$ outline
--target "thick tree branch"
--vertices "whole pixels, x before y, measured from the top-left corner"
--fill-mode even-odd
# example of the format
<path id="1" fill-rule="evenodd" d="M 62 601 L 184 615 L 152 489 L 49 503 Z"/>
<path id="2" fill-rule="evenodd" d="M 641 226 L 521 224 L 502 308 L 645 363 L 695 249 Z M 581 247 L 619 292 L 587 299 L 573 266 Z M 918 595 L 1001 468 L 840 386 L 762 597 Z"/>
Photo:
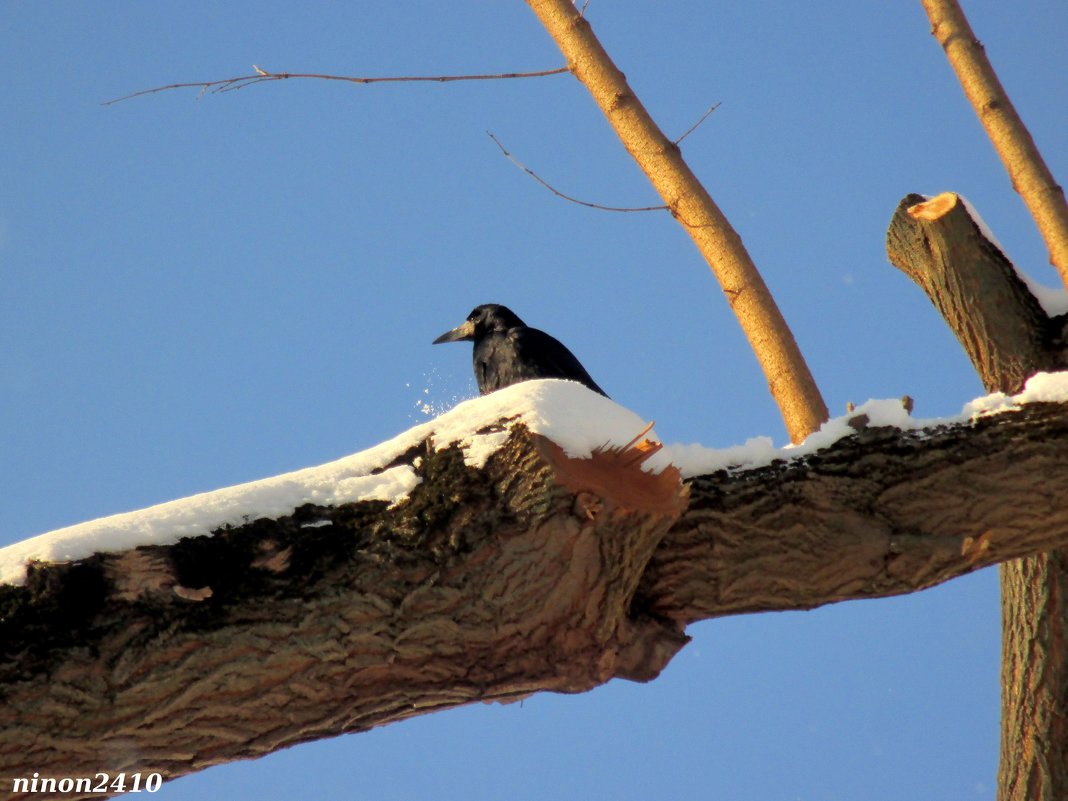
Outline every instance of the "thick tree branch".
<path id="1" fill-rule="evenodd" d="M 1053 177 L 1026 127 L 1000 82 L 981 44 L 973 32 L 957 0 L 921 0 L 932 26 L 932 33 L 943 49 L 971 104 L 1009 174 L 1014 188 L 1022 196 L 1050 252 L 1050 261 L 1058 270 L 1064 283 L 1068 288 L 1068 209 L 1063 190 Z"/>
<path id="2" fill-rule="evenodd" d="M 1068 367 L 1060 342 L 1063 320 L 1049 318 L 996 244 L 990 241 L 975 223 L 958 196 L 948 192 L 929 201 L 914 193 L 902 199 L 891 221 L 887 236 L 887 251 L 890 261 L 921 287 L 955 333 L 988 391 L 1019 392 L 1029 376 L 1041 371 L 1057 371 Z"/>
<path id="3" fill-rule="evenodd" d="M 264 519 L 165 547 L 147 547 L 34 570 L 23 588 L 4 587 L 0 597 L 0 781 L 31 774 L 74 777 L 138 769 L 173 777 L 233 759 L 255 757 L 295 743 L 349 732 L 472 701 L 517 699 L 537 690 L 584 691 L 617 676 L 646 680 L 653 677 L 687 639 L 675 624 L 628 615 L 629 602 L 651 552 L 685 506 L 686 491 L 673 468 L 653 477 L 640 469 L 640 451 L 574 461 L 552 443 L 520 427 L 482 470 L 466 467 L 460 449 L 406 453 L 403 459 L 417 464 L 423 480 L 407 501 L 393 508 L 375 501 L 328 508 L 308 505 L 279 520 Z"/>
<path id="4" fill-rule="evenodd" d="M 695 243 L 716 276 L 765 373 L 772 395 L 778 404 L 791 439 L 796 443 L 817 429 L 828 417 L 826 405 L 789 329 L 741 239 L 683 159 L 679 147 L 663 134 L 591 31 L 590 25 L 570 0 L 526 0 L 566 58 L 571 71 L 585 85 L 626 148 Z"/>
<path id="5" fill-rule="evenodd" d="M 1024 412 L 979 419 L 971 425 L 908 433 L 886 428 L 868 429 L 812 458 L 731 475 L 723 473 L 692 479 L 690 508 L 661 543 L 643 576 L 636 603 L 656 615 L 685 624 L 706 618 L 747 612 L 805 609 L 836 601 L 910 593 L 976 569 L 1068 541 L 1068 510 L 1058 489 L 1059 477 L 1068 478 L 1068 423 L 1063 405 L 1035 406 Z"/>
<path id="6" fill-rule="evenodd" d="M 957 336 L 988 391 L 1016 392 L 1035 371 L 1064 369 L 1068 361 L 1065 327 L 1068 315 L 1049 319 L 996 245 L 982 232 L 954 195 L 948 193 L 926 202 L 918 195 L 907 196 L 898 207 L 887 234 L 890 260 L 921 286 Z M 1003 563 L 1000 568 L 1002 587 L 1002 733 L 998 783 L 999 801 L 1031 801 L 1068 796 L 1068 645 L 1068 551 L 1061 549 Z M 1054 479 L 1041 488 L 1055 502 L 1063 504 L 1064 483 Z"/>
<path id="7" fill-rule="evenodd" d="M 381 502 L 302 508 L 279 520 L 263 519 L 207 536 L 33 569 L 26 586 L 0 591 L 0 777 L 91 775 L 97 771 L 158 771 L 170 778 L 229 760 L 254 757 L 298 742 L 350 732 L 473 701 L 510 701 L 541 690 L 578 693 L 616 676 L 645 681 L 655 676 L 686 641 L 681 627 L 692 620 L 746 611 L 807 608 L 832 601 L 906 593 L 1008 558 L 1068 541 L 1068 510 L 1054 489 L 1068 482 L 1068 404 L 1041 404 L 923 434 L 871 428 L 801 461 L 680 482 L 677 473 L 644 474 L 630 453 L 570 460 L 557 446 L 519 426 L 483 469 L 467 467 L 458 449 L 406 453 L 423 478 L 408 500 L 389 509 Z"/>

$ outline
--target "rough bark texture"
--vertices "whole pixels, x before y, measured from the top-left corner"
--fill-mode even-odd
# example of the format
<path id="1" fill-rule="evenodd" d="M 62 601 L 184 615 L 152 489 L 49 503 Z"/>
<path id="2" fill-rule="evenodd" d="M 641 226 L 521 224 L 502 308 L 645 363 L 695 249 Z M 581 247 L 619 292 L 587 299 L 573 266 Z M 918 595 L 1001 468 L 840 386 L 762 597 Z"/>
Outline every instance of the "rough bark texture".
<path id="1" fill-rule="evenodd" d="M 554 444 L 520 428 L 481 471 L 465 466 L 460 451 L 426 452 L 418 466 L 424 480 L 407 502 L 391 509 L 379 501 L 329 508 L 307 506 L 280 520 L 263 519 L 167 547 L 149 547 L 35 570 L 24 588 L 4 587 L 0 617 L 4 661 L 0 673 L 0 776 L 91 776 L 98 771 L 159 772 L 169 778 L 229 760 L 259 756 L 294 743 L 349 732 L 472 701 L 519 699 L 536 690 L 583 692 L 616 676 L 650 680 L 687 639 L 678 625 L 629 614 L 630 599 L 652 551 L 685 506 L 686 490 L 674 468 L 654 477 L 642 471 L 636 453 L 571 460 Z"/>
<path id="2" fill-rule="evenodd" d="M 573 74 L 584 84 L 622 142 L 711 267 L 763 369 L 772 395 L 780 408 L 791 440 L 798 443 L 828 419 L 828 410 L 792 334 L 772 296 L 738 235 L 684 160 L 680 148 L 661 131 L 593 33 L 589 23 L 570 0 L 526 0 L 563 53 Z"/>
<path id="3" fill-rule="evenodd" d="M 1068 551 L 1063 548 L 1001 565 L 1003 650 L 1002 665 L 1002 737 L 998 801 L 1058 801 L 1068 786 L 1068 690 L 1066 686 L 1068 647 L 1065 638 L 1068 612 Z"/>
<path id="4" fill-rule="evenodd" d="M 806 460 L 708 476 L 683 484 L 673 470 L 654 477 L 639 471 L 634 452 L 578 461 L 520 427 L 482 470 L 465 466 L 459 451 L 424 452 L 418 465 L 423 481 L 408 500 L 390 509 L 378 501 L 331 508 L 306 506 L 279 520 L 261 519 L 205 537 L 34 569 L 26 586 L 0 592 L 0 776 L 90 776 L 99 771 L 160 772 L 169 778 L 237 758 L 251 758 L 303 741 L 354 731 L 473 701 L 511 701 L 540 690 L 578 693 L 615 677 L 651 680 L 685 642 L 685 622 L 751 610 L 807 608 L 831 601 L 906 592 L 1068 540 L 1068 511 L 1048 485 L 1068 483 L 1068 403 L 1038 405 L 921 435 L 889 429 L 868 429 Z"/>
<path id="5" fill-rule="evenodd" d="M 1061 418 L 1061 405 L 1030 405 L 1025 412 L 978 419 L 974 424 L 912 433 L 883 428 L 868 429 L 812 458 L 729 475 L 722 473 L 692 479 L 690 508 L 659 545 L 642 579 L 636 603 L 645 605 L 655 616 L 685 622 L 744 612 L 810 608 L 833 601 L 890 596 L 932 586 L 967 571 L 1046 547 L 1068 533 L 1068 507 L 1057 485 L 1068 457 L 1068 421 Z"/>
<path id="6" fill-rule="evenodd" d="M 986 239 L 954 195 L 942 196 L 919 206 L 922 196 L 908 195 L 898 207 L 887 234 L 890 260 L 923 288 L 957 336 L 988 391 L 1016 392 L 1034 372 L 1065 369 L 1068 362 L 1065 331 L 1068 316 L 1048 318 L 998 248 Z M 1068 551 L 1061 550 L 1001 564 L 1003 653 L 1002 664 L 1002 732 L 999 771 L 999 801 L 1039 801 L 1068 798 L 1068 655 L 1065 651 L 1068 619 Z M 1054 502 L 1064 503 L 1064 483 L 1050 479 L 1042 488 Z"/>
<path id="7" fill-rule="evenodd" d="M 1062 342 L 1063 318 L 1050 319 L 998 247 L 984 236 L 955 194 L 942 195 L 927 203 L 922 195 L 910 194 L 901 201 L 889 227 L 887 245 L 889 260 L 922 288 L 957 337 L 988 391 L 1019 392 L 1029 376 L 1040 371 L 1056 371 L 1068 367 Z M 924 213 L 927 206 L 934 206 L 934 213 Z"/>

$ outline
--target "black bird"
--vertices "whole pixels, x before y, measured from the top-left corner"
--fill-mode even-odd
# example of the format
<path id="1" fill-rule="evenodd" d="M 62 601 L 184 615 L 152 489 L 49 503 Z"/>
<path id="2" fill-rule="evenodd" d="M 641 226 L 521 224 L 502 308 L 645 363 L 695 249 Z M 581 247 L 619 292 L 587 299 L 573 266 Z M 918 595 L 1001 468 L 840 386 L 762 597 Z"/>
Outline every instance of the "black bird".
<path id="1" fill-rule="evenodd" d="M 433 344 L 458 341 L 473 341 L 473 363 L 480 394 L 484 395 L 507 386 L 531 379 L 554 378 L 573 380 L 606 397 L 606 393 L 597 385 L 574 355 L 559 341 L 543 331 L 526 326 L 519 317 L 504 305 L 486 304 L 474 308 L 463 324 L 439 336 Z"/>

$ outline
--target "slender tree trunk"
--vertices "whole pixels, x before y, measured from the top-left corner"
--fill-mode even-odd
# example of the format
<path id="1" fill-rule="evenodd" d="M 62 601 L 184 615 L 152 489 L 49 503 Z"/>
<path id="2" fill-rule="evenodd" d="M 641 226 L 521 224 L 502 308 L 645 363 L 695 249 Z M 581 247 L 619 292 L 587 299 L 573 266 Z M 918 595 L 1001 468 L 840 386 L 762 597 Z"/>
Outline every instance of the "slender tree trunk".
<path id="1" fill-rule="evenodd" d="M 932 25 L 932 33 L 943 48 L 970 102 L 1010 176 L 1014 188 L 1025 202 L 1048 248 L 1051 262 L 1059 272 L 1064 283 L 1068 288 L 1068 209 L 1063 190 L 1048 169 L 1029 132 L 997 77 L 981 43 L 975 36 L 957 0 L 921 0 Z"/>
<path id="2" fill-rule="evenodd" d="M 683 159 L 678 145 L 663 134 L 596 38 L 590 26 L 571 0 L 526 0 L 566 57 L 570 70 L 585 85 L 627 149 L 710 265 L 760 362 L 791 439 L 796 443 L 818 428 L 828 417 L 827 407 L 791 333 L 767 287 L 738 235 Z"/>
<path id="3" fill-rule="evenodd" d="M 1001 564 L 1003 654 L 1002 659 L 1002 726 L 1001 755 L 998 775 L 999 801 L 1058 801 L 1067 797 L 1068 785 L 1068 677 L 1066 629 L 1068 618 L 1068 551 L 1062 549 Z"/>

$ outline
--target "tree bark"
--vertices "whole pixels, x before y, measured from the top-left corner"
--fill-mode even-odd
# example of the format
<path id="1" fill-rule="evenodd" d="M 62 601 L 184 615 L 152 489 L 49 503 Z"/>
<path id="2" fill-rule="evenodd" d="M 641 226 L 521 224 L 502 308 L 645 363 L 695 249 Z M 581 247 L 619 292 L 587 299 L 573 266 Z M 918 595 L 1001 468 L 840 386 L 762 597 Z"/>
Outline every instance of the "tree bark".
<path id="1" fill-rule="evenodd" d="M 1002 727 L 1001 754 L 998 776 L 998 801 L 1044 801 L 1064 798 L 1068 782 L 1068 685 L 1068 644 L 1065 639 L 1068 616 L 1068 551 L 1062 549 L 1001 564 L 1003 652 L 1002 657 Z"/>
<path id="2" fill-rule="evenodd" d="M 1066 369 L 1068 357 L 1064 334 L 1067 315 L 1049 319 L 997 246 L 988 240 L 953 194 L 926 201 L 919 195 L 908 195 L 899 205 L 888 231 L 889 259 L 923 288 L 961 343 L 988 391 L 1017 392 L 1034 372 Z M 1000 568 L 1002 591 L 1002 729 L 998 801 L 1028 801 L 1068 798 L 1068 652 L 1065 648 L 1068 620 L 1068 551 L 1060 550 L 1003 563 Z M 1063 484 L 1051 480 L 1042 489 L 1052 497 L 1063 498 Z"/>
<path id="3" fill-rule="evenodd" d="M 0 781 L 22 776 L 92 776 L 98 772 L 158 772 L 170 778 L 234 759 L 256 757 L 299 742 L 350 732 L 473 701 L 516 700 L 538 690 L 582 692 L 618 676 L 648 681 L 687 640 L 677 624 L 628 614 L 631 597 L 650 554 L 684 508 L 687 491 L 673 467 L 655 477 L 640 469 L 641 453 L 601 454 L 592 460 L 571 460 L 555 444 L 520 427 L 481 471 L 466 466 L 459 449 L 406 454 L 405 461 L 417 464 L 423 482 L 396 508 L 374 501 L 335 507 L 304 506 L 282 520 L 262 519 L 204 537 L 34 569 L 24 587 L 3 587 L 0 596 L 0 696 Z"/>
<path id="4" fill-rule="evenodd" d="M 946 193 L 930 200 L 912 193 L 900 202 L 889 228 L 887 245 L 889 260 L 922 288 L 959 340 L 988 391 L 1018 392 L 1035 372 L 1065 369 L 1064 351 L 1053 347 L 1056 328 L 997 245 L 988 240 L 955 194 Z"/>
<path id="5" fill-rule="evenodd" d="M 407 500 L 391 508 L 379 501 L 332 507 L 305 506 L 278 520 L 262 519 L 179 542 L 32 569 L 26 586 L 0 589 L 0 776 L 91 776 L 97 772 L 161 772 L 167 779 L 230 760 L 256 757 L 283 747 L 472 702 L 516 700 L 536 691 L 581 692 L 615 677 L 650 681 L 686 641 L 685 623 L 744 611 L 808 608 L 829 602 L 910 592 L 1009 558 L 1068 542 L 1068 509 L 1046 483 L 1068 483 L 1068 404 L 1033 404 L 1018 410 L 921 433 L 871 427 L 805 459 L 750 470 L 724 471 L 683 483 L 673 468 L 655 477 L 640 470 L 634 452 L 571 460 L 554 444 L 519 427 L 482 469 L 465 466 L 457 449 L 405 454 L 423 479 Z"/>
<path id="6" fill-rule="evenodd" d="M 731 474 L 717 474 L 690 479 L 690 507 L 660 544 L 642 578 L 635 603 L 659 617 L 684 623 L 738 613 L 813 608 L 830 602 L 897 595 L 929 587 L 962 574 L 969 563 L 976 569 L 1043 547 L 1037 542 L 1068 522 L 1068 506 L 1053 488 L 1058 482 L 1061 441 L 1068 432 L 1060 422 L 1036 426 L 1045 405 L 1030 405 L 1025 412 L 981 418 L 969 424 L 912 432 L 883 428 L 867 429 L 812 458 Z M 1015 444 L 1007 451 L 998 443 L 1008 434 Z M 1058 405 L 1045 407 L 1056 418 Z"/>
<path id="7" fill-rule="evenodd" d="M 626 148 L 676 218 L 686 230 L 713 271 L 765 373 L 772 396 L 778 404 L 792 442 L 800 442 L 828 419 L 827 407 L 790 330 L 741 239 L 684 160 L 678 145 L 663 134 L 593 33 L 589 23 L 570 0 L 526 0 L 563 53 L 573 74 L 585 85 Z"/>

